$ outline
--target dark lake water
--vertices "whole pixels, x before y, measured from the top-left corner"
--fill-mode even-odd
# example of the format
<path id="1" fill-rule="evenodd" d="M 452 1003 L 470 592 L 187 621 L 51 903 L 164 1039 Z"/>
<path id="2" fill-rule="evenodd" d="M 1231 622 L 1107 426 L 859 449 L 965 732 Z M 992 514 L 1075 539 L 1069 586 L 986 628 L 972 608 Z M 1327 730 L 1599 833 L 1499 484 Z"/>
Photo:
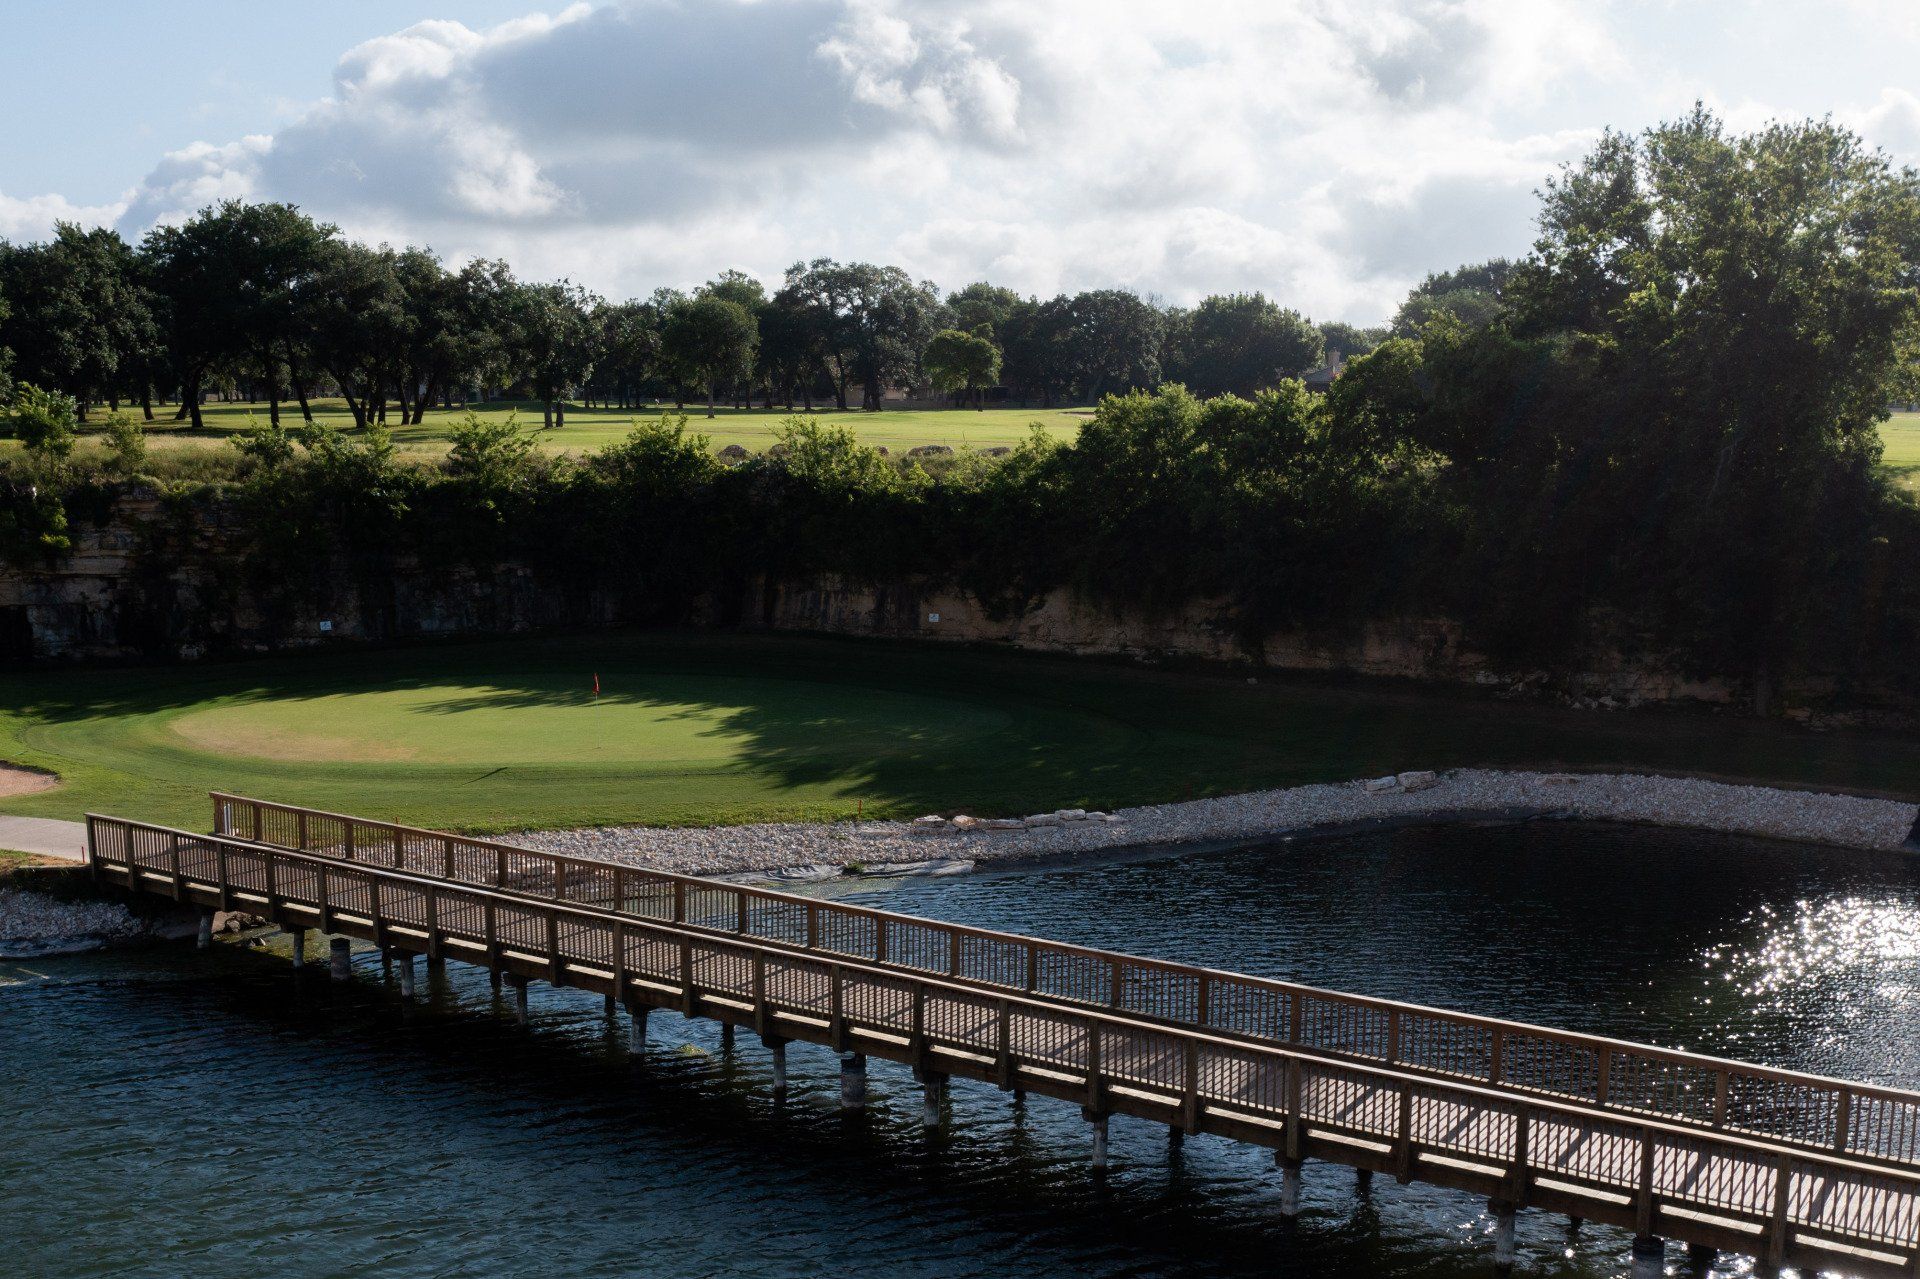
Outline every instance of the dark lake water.
<path id="1" fill-rule="evenodd" d="M 1302 1219 L 1290 1228 L 1277 1215 L 1278 1176 L 1267 1153 L 1204 1136 L 1170 1152 L 1163 1128 L 1115 1118 L 1111 1175 L 1089 1175 L 1087 1130 L 1076 1108 L 955 1081 L 951 1130 L 930 1139 L 919 1128 L 919 1095 L 905 1069 L 874 1061 L 866 1115 L 842 1117 L 833 1055 L 795 1044 L 787 1099 L 770 1097 L 766 1055 L 749 1035 L 724 1054 L 715 1027 L 659 1013 L 648 1052 L 634 1059 L 592 995 L 534 987 L 532 1029 L 516 1028 L 478 970 L 452 964 L 427 1001 L 404 1007 L 367 952 L 351 986 L 296 980 L 278 955 L 225 946 L 0 965 L 0 1265 L 15 1275 L 752 1276 L 1430 1276 L 1491 1274 L 1484 1203 L 1453 1192 L 1380 1181 L 1362 1195 L 1350 1171 L 1309 1163 Z M 1735 839 L 1598 826 L 1539 825 L 1519 828 L 1413 830 L 1231 853 L 976 875 L 835 894 L 944 918 L 1912 1087 L 1920 1078 L 1920 863 Z M 1521 1273 L 1607 1276 L 1625 1270 L 1627 1236 L 1526 1212 L 1520 1226 Z"/>

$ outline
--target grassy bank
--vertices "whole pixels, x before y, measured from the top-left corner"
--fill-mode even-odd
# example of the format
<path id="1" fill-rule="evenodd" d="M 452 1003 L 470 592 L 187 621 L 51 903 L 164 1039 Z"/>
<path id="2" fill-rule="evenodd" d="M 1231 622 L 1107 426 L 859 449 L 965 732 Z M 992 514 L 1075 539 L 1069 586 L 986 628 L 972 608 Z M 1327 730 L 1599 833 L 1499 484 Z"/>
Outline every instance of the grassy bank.
<path id="1" fill-rule="evenodd" d="M 474 831 L 624 822 L 691 823 L 913 815 L 930 811 L 1012 814 L 1068 805 L 1111 807 L 1425 767 L 1477 765 L 1640 769 L 1909 795 L 1920 791 L 1920 740 L 1806 731 L 1686 713 L 1596 714 L 1375 686 L 1337 687 L 1219 672 L 1173 671 L 1009 653 L 807 638 L 677 633 L 560 638 L 287 658 L 166 669 L 49 670 L 0 676 L 0 759 L 59 771 L 62 787 L 0 802 L 0 811 L 73 818 L 92 808 L 197 828 L 208 823 L 207 789 L 227 789 Z"/>

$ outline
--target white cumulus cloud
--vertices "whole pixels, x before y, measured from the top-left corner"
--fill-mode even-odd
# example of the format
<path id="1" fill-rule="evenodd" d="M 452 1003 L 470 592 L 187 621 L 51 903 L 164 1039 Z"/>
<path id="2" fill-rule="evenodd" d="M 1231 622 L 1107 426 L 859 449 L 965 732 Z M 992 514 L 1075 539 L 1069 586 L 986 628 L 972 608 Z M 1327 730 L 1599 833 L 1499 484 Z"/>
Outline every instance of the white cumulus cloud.
<path id="1" fill-rule="evenodd" d="M 1125 285 L 1181 303 L 1220 289 L 1259 289 L 1318 316 L 1380 320 L 1424 272 L 1528 247 L 1537 186 L 1607 126 L 1640 129 L 1692 101 L 1759 102 L 1739 77 L 1704 83 L 1687 51 L 1748 11 L 1755 0 L 1710 0 L 1680 9 L 1657 0 L 902 0 L 605 0 L 483 28 L 434 19 L 353 47 L 338 58 L 332 91 L 269 135 L 210 141 L 164 156 L 119 205 L 75 210 L 55 196 L 0 196 L 0 235 L 33 236 L 61 217 L 114 222 L 133 235 L 226 197 L 290 200 L 362 237 L 429 244 L 447 256 L 503 255 L 528 275 L 568 275 L 612 296 L 695 282 L 733 265 L 773 279 L 792 260 L 820 255 L 889 260 L 950 287 L 983 277 L 1029 292 Z M 1830 108 L 1899 154 L 1920 157 L 1920 100 L 1904 89 L 1854 84 L 1859 101 Z"/>

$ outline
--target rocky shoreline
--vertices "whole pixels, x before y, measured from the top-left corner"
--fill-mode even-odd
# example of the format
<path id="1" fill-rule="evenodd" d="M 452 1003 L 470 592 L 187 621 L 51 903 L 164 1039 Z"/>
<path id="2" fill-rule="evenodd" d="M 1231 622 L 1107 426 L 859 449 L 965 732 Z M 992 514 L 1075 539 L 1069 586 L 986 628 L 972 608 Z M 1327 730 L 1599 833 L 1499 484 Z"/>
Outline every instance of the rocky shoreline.
<path id="1" fill-rule="evenodd" d="M 154 939 L 157 935 L 150 920 L 140 919 L 122 903 L 102 900 L 74 900 L 23 889 L 0 887 L 0 959 L 24 959 L 78 953 Z"/>
<path id="2" fill-rule="evenodd" d="M 1072 810 L 993 822 L 931 815 L 913 822 L 792 823 L 700 828 L 621 827 L 521 833 L 505 840 L 522 846 L 692 874 L 782 879 L 820 878 L 843 873 L 951 872 L 984 862 L 1120 853 L 1141 848 L 1245 844 L 1304 832 L 1387 823 L 1551 816 L 1666 825 L 1867 850 L 1898 851 L 1913 833 L 1920 807 L 1899 801 L 1648 775 L 1547 773 L 1462 769 L 1441 774 L 1413 773 L 1346 783 L 1312 785 L 1093 814 Z"/>
<path id="3" fill-rule="evenodd" d="M 1297 835 L 1444 821 L 1564 818 L 1654 824 L 1874 851 L 1920 850 L 1920 807 L 1901 801 L 1648 775 L 1509 772 L 1473 769 L 1304 786 L 1099 813 L 1072 809 L 992 821 L 931 815 L 910 822 L 794 823 L 685 828 L 624 827 L 521 833 L 503 842 L 688 874 L 791 881 L 863 875 L 958 874 L 987 862 L 1050 860 L 1147 850 L 1223 848 Z M 66 872 L 18 873 L 0 880 L 0 959 L 32 958 L 191 935 L 193 922 L 82 895 L 78 883 L 52 892 Z M 258 922 L 235 917 L 217 921 L 225 929 Z"/>

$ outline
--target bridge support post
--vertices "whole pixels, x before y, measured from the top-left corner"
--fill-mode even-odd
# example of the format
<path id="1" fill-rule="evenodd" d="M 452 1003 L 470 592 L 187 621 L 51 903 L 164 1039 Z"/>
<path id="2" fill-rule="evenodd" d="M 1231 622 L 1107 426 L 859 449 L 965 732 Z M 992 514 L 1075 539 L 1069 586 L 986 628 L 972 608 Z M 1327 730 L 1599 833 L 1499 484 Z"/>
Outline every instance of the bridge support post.
<path id="1" fill-rule="evenodd" d="M 393 973 L 392 951 L 388 948 L 381 945 L 380 952 L 383 981 L 391 980 Z"/>
<path id="2" fill-rule="evenodd" d="M 498 994 L 502 988 L 502 975 L 500 969 L 489 967 L 488 972 L 489 985 L 492 992 Z"/>
<path id="3" fill-rule="evenodd" d="M 728 1054 L 734 1053 L 735 1045 L 736 1029 L 733 1023 L 722 1023 L 721 1034 L 721 1049 L 723 1053 Z"/>
<path id="4" fill-rule="evenodd" d="M 629 1051 L 635 1054 L 643 1053 L 647 1044 L 650 1007 L 643 1004 L 634 1004 L 629 1006 Z"/>
<path id="5" fill-rule="evenodd" d="M 211 908 L 202 908 L 199 915 L 196 942 L 197 949 L 204 951 L 210 949 L 212 944 L 214 912 Z"/>
<path id="6" fill-rule="evenodd" d="M 1369 1195 L 1371 1191 L 1373 1178 L 1373 1170 L 1358 1167 L 1356 1171 L 1356 1193 L 1363 1197 Z"/>
<path id="7" fill-rule="evenodd" d="M 335 936 L 329 940 L 329 964 L 332 981 L 340 982 L 346 981 L 350 978 L 351 944 L 348 938 Z"/>
<path id="8" fill-rule="evenodd" d="M 1109 1116 L 1103 1113 L 1086 1112 L 1086 1116 L 1092 1128 L 1092 1169 L 1097 1172 L 1105 1172 L 1109 1165 Z"/>
<path id="9" fill-rule="evenodd" d="M 1665 1239 L 1650 1235 L 1640 1235 L 1635 1237 L 1632 1244 L 1630 1273 L 1631 1279 L 1661 1279 L 1665 1272 Z"/>
<path id="10" fill-rule="evenodd" d="M 529 978 L 516 974 L 509 974 L 507 980 L 514 992 L 514 1016 L 516 1021 L 523 1026 L 529 1024 L 530 1018 L 528 999 Z"/>
<path id="11" fill-rule="evenodd" d="M 292 966 L 296 971 L 304 968 L 305 938 L 307 930 L 300 928 L 293 928 L 286 930 L 291 939 L 292 952 Z"/>
<path id="12" fill-rule="evenodd" d="M 400 975 L 400 988 L 403 999 L 410 1001 L 414 999 L 416 991 L 414 956 L 411 952 L 398 952 L 396 956 Z"/>
<path id="13" fill-rule="evenodd" d="M 777 1095 L 784 1095 L 788 1088 L 786 1053 L 787 1040 L 774 1036 L 761 1036 L 761 1042 L 772 1054 L 773 1080 L 773 1092 Z"/>
<path id="14" fill-rule="evenodd" d="M 444 972 L 446 961 L 442 955 L 429 954 L 426 959 L 426 970 L 431 974 L 436 974 Z"/>
<path id="15" fill-rule="evenodd" d="M 846 1111 L 862 1111 L 866 1104 L 866 1057 L 860 1053 L 853 1053 L 841 1059 L 841 1110 Z"/>
<path id="16" fill-rule="evenodd" d="M 1170 1126 L 1168 1131 L 1169 1135 L 1169 1150 L 1176 1151 L 1183 1149 L 1186 1133 L 1182 1128 L 1175 1126 Z"/>
<path id="17" fill-rule="evenodd" d="M 1282 1217 L 1289 1220 L 1297 1218 L 1300 1208 L 1300 1196 L 1302 1185 L 1302 1159 L 1290 1158 L 1282 1154 L 1276 1154 L 1276 1162 L 1282 1173 L 1280 1212 Z"/>
<path id="18" fill-rule="evenodd" d="M 618 1002 L 616 996 L 608 993 L 604 1001 L 604 1015 L 610 1022 L 618 1017 Z"/>
<path id="19" fill-rule="evenodd" d="M 1690 1243 L 1687 1248 L 1689 1274 L 1696 1276 L 1708 1275 L 1718 1258 L 1718 1249 L 1699 1243 Z"/>
<path id="20" fill-rule="evenodd" d="M 926 1072 L 923 1077 L 923 1126 L 930 1131 L 942 1128 L 942 1105 L 947 1096 L 948 1079 L 946 1075 L 934 1072 Z"/>
<path id="21" fill-rule="evenodd" d="M 1512 1270 L 1517 1258 L 1516 1232 L 1517 1218 L 1517 1208 L 1512 1202 L 1497 1199 L 1489 1201 L 1488 1210 L 1495 1217 L 1494 1242 L 1494 1257 L 1496 1269 L 1503 1274 Z"/>

